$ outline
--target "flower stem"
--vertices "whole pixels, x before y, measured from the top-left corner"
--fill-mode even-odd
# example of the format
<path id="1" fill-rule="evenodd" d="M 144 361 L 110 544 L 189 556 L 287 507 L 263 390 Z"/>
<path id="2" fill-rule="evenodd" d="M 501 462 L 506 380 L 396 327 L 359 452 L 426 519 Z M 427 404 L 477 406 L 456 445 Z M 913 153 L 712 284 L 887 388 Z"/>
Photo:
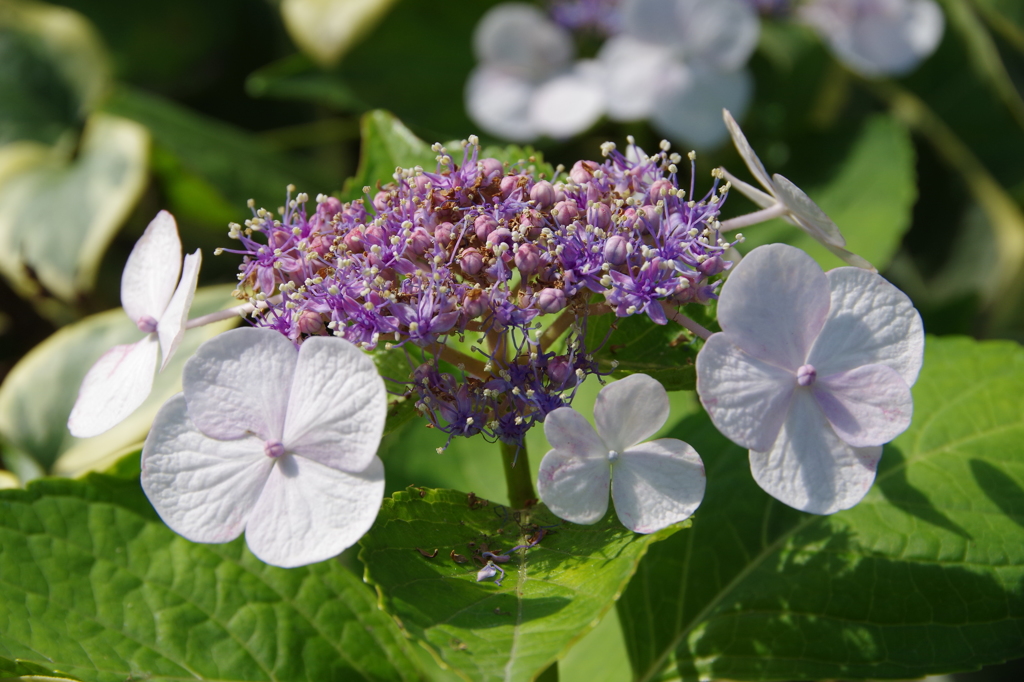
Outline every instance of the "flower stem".
<path id="1" fill-rule="evenodd" d="M 721 222 L 719 228 L 722 233 L 754 225 L 782 216 L 789 210 L 780 202 L 767 208 Z"/>
<path id="2" fill-rule="evenodd" d="M 533 486 L 527 452 L 525 446 L 517 447 L 500 441 L 501 452 L 510 505 L 514 509 L 522 509 L 527 507 L 528 503 L 537 499 Z"/>
<path id="3" fill-rule="evenodd" d="M 712 332 L 690 318 L 684 315 L 664 302 L 660 302 L 667 317 L 680 325 L 702 339 L 707 340 L 712 334 Z"/>

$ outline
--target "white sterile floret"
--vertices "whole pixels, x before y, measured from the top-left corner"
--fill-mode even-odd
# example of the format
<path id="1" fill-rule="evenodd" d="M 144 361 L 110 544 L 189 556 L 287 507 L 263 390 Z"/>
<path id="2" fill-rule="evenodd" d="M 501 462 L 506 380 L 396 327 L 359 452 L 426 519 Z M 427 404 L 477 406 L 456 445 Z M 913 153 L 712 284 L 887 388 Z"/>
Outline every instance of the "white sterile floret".
<path id="1" fill-rule="evenodd" d="M 385 387 L 371 359 L 348 342 L 335 337 L 311 337 L 298 350 L 286 337 L 271 329 L 243 328 L 226 332 L 204 343 L 184 367 L 183 392 L 170 399 L 158 412 L 142 453 L 142 486 L 156 510 L 171 529 L 193 542 L 225 543 L 245 532 L 249 549 L 264 562 L 285 568 L 329 559 L 353 544 L 373 525 L 384 493 L 384 466 L 376 455 L 386 416 Z"/>
<path id="2" fill-rule="evenodd" d="M 752 174 L 768 193 L 763 192 L 723 170 L 725 176 L 732 186 L 762 209 L 779 207 L 780 217 L 803 230 L 847 264 L 875 272 L 875 268 L 863 258 L 845 249 L 846 242 L 839 229 L 823 210 L 790 180 L 778 174 L 770 177 L 761 161 L 753 150 L 739 126 L 729 111 L 725 109 L 722 113 L 727 127 L 737 150 Z"/>
<path id="3" fill-rule="evenodd" d="M 924 342 L 922 320 L 907 296 L 878 275 L 852 266 L 824 272 L 810 256 L 790 245 L 776 244 L 755 248 L 732 270 L 720 293 L 717 317 L 723 331 L 710 336 L 696 360 L 698 394 L 716 427 L 728 438 L 748 449 L 753 477 L 766 492 L 790 506 L 810 513 L 829 514 L 857 505 L 872 485 L 883 445 L 902 433 L 910 424 L 913 404 L 910 390 L 921 367 Z"/>
<path id="4" fill-rule="evenodd" d="M 939 5 L 932 0 L 814 0 L 801 6 L 798 11 L 799 17 L 818 31 L 827 42 L 839 60 L 856 72 L 871 77 L 904 75 L 914 69 L 937 48 L 944 31 L 944 17 Z"/>
<path id="5" fill-rule="evenodd" d="M 610 384 L 599 393 L 594 412 L 596 431 L 580 413 L 566 406 L 548 413 L 544 423 L 545 434 L 553 449 L 542 459 L 538 479 L 538 490 L 542 500 L 554 514 L 573 523 L 592 524 L 604 517 L 608 506 L 608 491 L 610 486 L 617 515 L 624 526 L 638 533 L 652 533 L 691 516 L 703 500 L 706 482 L 703 463 L 694 449 L 683 441 L 669 438 L 643 442 L 662 427 L 669 415 L 668 397 L 662 385 L 647 375 L 635 374 Z"/>
<path id="6" fill-rule="evenodd" d="M 161 210 L 150 223 L 130 254 L 122 275 L 121 292 L 122 306 L 129 317 L 146 336 L 136 343 L 116 346 L 103 355 L 86 374 L 68 421 L 69 430 L 75 437 L 91 437 L 108 430 L 126 418 L 146 400 L 152 388 L 159 353 L 163 358 L 160 369 L 164 369 L 182 340 L 188 315 L 196 289 L 201 258 L 199 250 L 182 258 L 181 245 L 174 216 Z"/>

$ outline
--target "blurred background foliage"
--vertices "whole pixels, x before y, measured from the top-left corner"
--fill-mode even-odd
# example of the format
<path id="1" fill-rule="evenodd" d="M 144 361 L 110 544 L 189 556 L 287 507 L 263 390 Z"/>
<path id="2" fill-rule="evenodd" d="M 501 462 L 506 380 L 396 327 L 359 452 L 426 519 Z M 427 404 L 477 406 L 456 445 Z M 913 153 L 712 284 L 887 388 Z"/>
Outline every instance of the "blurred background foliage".
<path id="1" fill-rule="evenodd" d="M 247 217 L 246 200 L 276 210 L 290 182 L 310 195 L 341 193 L 359 165 L 361 117 L 370 110 L 387 109 L 425 141 L 461 139 L 476 131 L 466 114 L 463 93 L 474 59 L 470 38 L 476 23 L 495 1 L 426 3 L 418 0 L 74 0 L 52 3 L 0 0 L 0 379 L 0 430 L 5 465 L 24 481 L 46 472 L 74 474 L 89 466 L 91 453 L 120 452 L 142 439 L 156 405 L 175 389 L 174 376 L 155 393 L 145 414 L 101 446 L 77 443 L 62 428 L 82 374 L 101 350 L 126 334 L 124 316 L 88 317 L 117 306 L 121 269 L 137 237 L 161 207 L 175 213 L 186 253 L 200 247 L 207 255 L 201 277 L 207 310 L 227 305 L 238 262 L 230 255 L 212 258 L 213 249 L 227 245 L 226 224 Z M 742 125 L 770 170 L 788 176 L 819 202 L 843 230 L 852 250 L 866 257 L 915 300 L 929 333 L 1024 339 L 1024 3 L 1019 0 L 942 0 L 947 29 L 936 53 L 908 77 L 868 81 L 839 65 L 809 28 L 766 20 L 754 59 L 755 98 Z M 466 441 L 449 451 L 446 477 L 425 460 L 388 460 L 389 491 L 409 484 L 446 485 L 501 496 L 500 469 L 478 456 L 483 444 Z M 544 139 L 534 145 L 552 165 L 599 157 L 599 143 L 633 135 L 641 148 L 654 149 L 661 137 L 646 124 L 603 122 L 571 140 Z M 785 239 L 806 248 L 830 268 L 839 262 L 780 222 L 749 230 L 746 247 Z M 741 160 L 730 145 L 699 151 L 697 187 L 709 187 L 711 169 L 721 164 L 746 179 Z M 426 444 L 416 423 L 390 435 L 386 447 L 399 453 Z M 345 198 L 391 170 L 364 170 Z M 752 206 L 734 192 L 724 215 L 747 212 Z M 17 482 L 4 471 L 0 484 Z M 503 142 L 482 135 L 485 145 Z"/>

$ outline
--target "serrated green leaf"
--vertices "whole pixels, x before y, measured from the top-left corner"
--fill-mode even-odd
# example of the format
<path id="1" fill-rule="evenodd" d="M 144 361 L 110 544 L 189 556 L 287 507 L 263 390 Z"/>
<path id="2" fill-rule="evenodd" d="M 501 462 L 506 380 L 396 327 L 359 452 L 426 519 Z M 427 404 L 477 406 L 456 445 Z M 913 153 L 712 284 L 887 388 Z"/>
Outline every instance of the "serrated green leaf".
<path id="1" fill-rule="evenodd" d="M 39 285 L 66 302 L 72 302 L 78 294 L 92 289 L 100 261 L 114 235 L 134 206 L 146 184 L 149 137 L 145 129 L 132 121 L 101 113 L 90 117 L 74 156 L 69 145 L 47 146 L 25 140 L 0 148 L 0 269 L 22 295 L 31 296 L 38 294 Z"/>
<path id="2" fill-rule="evenodd" d="M 88 682 L 123 682 L 127 679 L 313 682 L 328 680 L 420 680 L 409 645 L 386 616 L 377 609 L 372 592 L 336 560 L 290 570 L 269 567 L 251 556 L 241 539 L 222 545 L 199 545 L 180 538 L 160 522 L 135 481 L 91 474 L 83 481 L 52 479 L 32 483 L 27 491 L 0 491 L 0 573 L 4 582 L 0 595 L 0 655 L 55 667 Z"/>
<path id="3" fill-rule="evenodd" d="M 78 679 L 65 674 L 31 662 L 22 660 L 10 660 L 0 656 L 0 682 L 28 678 L 34 679 L 74 680 Z"/>
<path id="4" fill-rule="evenodd" d="M 237 322 L 230 320 L 189 330 L 167 368 L 157 375 L 150 398 L 127 419 L 106 433 L 87 439 L 74 438 L 67 430 L 67 420 L 86 372 L 101 355 L 115 345 L 138 341 L 142 335 L 120 308 L 95 315 L 63 328 L 27 354 L 9 373 L 0 387 L 0 434 L 8 445 L 31 457 L 46 469 L 64 475 L 75 475 L 93 467 L 105 465 L 127 448 L 143 439 L 156 412 L 166 399 L 180 390 L 180 378 L 183 365 L 203 341 L 233 326 Z M 230 295 L 230 284 L 199 289 L 194 300 L 191 316 L 195 317 L 216 311 L 237 303 Z"/>
<path id="5" fill-rule="evenodd" d="M 647 536 L 632 533 L 620 525 L 612 510 L 599 524 L 581 526 L 560 521 L 541 505 L 518 513 L 453 490 L 410 489 L 386 499 L 373 529 L 360 541 L 367 580 L 378 588 L 383 608 L 412 636 L 429 646 L 441 660 L 475 681 L 535 679 L 569 645 L 598 624 L 600 617 L 619 595 L 649 545 L 679 530 L 684 524 Z M 507 575 L 500 586 L 492 582 L 475 582 L 480 563 L 473 558 L 486 548 L 498 553 L 528 542 L 541 527 L 549 531 L 533 549 L 517 552 L 503 567 Z"/>
<path id="6" fill-rule="evenodd" d="M 910 136 L 905 127 L 890 117 L 880 115 L 869 118 L 835 177 L 823 186 L 802 188 L 837 223 L 847 242 L 847 249 L 865 258 L 880 270 L 886 266 L 899 248 L 903 235 L 910 227 L 912 209 L 917 196 L 915 156 Z M 810 253 L 826 270 L 846 264 L 802 230 L 779 220 L 743 230 L 746 240 L 741 249 L 744 253 L 759 245 L 776 242 L 790 243 Z"/>
<path id="7" fill-rule="evenodd" d="M 611 371 L 617 379 L 635 373 L 647 374 L 660 381 L 668 391 L 693 390 L 696 385 L 695 361 L 701 342 L 676 324 L 658 325 L 644 315 L 636 315 L 625 318 L 615 318 L 610 315 L 602 315 L 588 319 L 586 348 L 600 348 L 593 353 L 604 371 Z"/>
<path id="8" fill-rule="evenodd" d="M 641 681 L 655 678 L 673 651 L 683 679 L 785 680 L 848 679 L 900 679 L 973 668 L 1024 655 L 1024 426 L 1024 348 L 1007 342 L 980 343 L 961 338 L 930 338 L 927 345 L 924 368 L 914 388 L 915 412 L 912 427 L 885 449 L 875 485 L 860 505 L 827 518 L 798 512 L 775 501 L 760 490 L 750 475 L 746 452 L 721 437 L 704 414 L 684 420 L 673 432 L 700 452 L 707 468 L 708 490 L 693 529 L 652 547 L 618 605 L 635 673 Z"/>

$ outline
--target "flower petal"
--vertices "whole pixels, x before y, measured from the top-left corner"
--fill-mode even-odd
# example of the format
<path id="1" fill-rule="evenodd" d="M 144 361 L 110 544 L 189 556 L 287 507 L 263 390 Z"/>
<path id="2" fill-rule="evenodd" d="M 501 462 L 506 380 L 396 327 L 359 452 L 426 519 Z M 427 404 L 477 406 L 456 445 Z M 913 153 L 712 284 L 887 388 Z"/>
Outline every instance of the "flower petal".
<path id="1" fill-rule="evenodd" d="M 910 389 L 897 371 L 884 365 L 868 365 L 819 379 L 814 386 L 813 393 L 820 407 L 839 437 L 847 443 L 856 447 L 876 446 L 889 442 L 909 427 L 913 410 L 913 401 Z"/>
<path id="2" fill-rule="evenodd" d="M 629 529 L 639 533 L 651 533 L 690 517 L 701 503 L 706 488 L 706 477 L 703 464 L 697 452 L 685 442 L 675 439 L 660 439 L 636 445 L 623 453 L 613 467 L 612 496 L 618 518 Z"/>
<path id="3" fill-rule="evenodd" d="M 384 491 L 384 469 L 381 460 L 374 457 L 364 472 L 346 473 L 297 455 L 286 455 L 278 460 L 249 519 L 246 529 L 246 541 L 251 551 L 265 563 L 286 568 L 310 564 L 331 558 L 352 545 L 369 530 L 379 511 Z"/>
<path id="4" fill-rule="evenodd" d="M 676 15 L 679 29 L 676 41 L 685 63 L 698 65 L 723 74 L 740 70 L 745 66 L 756 47 L 760 36 L 760 20 L 757 12 L 749 0 L 676 0 L 677 10 Z"/>
<path id="5" fill-rule="evenodd" d="M 595 60 L 583 60 L 576 63 L 571 70 L 553 77 L 538 86 L 534 92 L 529 106 L 529 115 L 537 131 L 545 135 L 558 139 L 570 137 L 588 129 L 604 114 L 606 106 L 604 87 L 605 74 L 601 64 Z"/>
<path id="6" fill-rule="evenodd" d="M 844 248 L 835 246 L 828 244 L 822 244 L 826 249 L 845 263 L 850 266 L 866 270 L 872 273 L 877 273 L 877 269 L 868 261 L 862 257 Z"/>
<path id="7" fill-rule="evenodd" d="M 831 289 L 831 307 L 824 326 L 806 361 L 815 367 L 819 377 L 832 375 L 864 365 L 877 364 L 889 366 L 898 371 L 909 387 L 915 382 L 923 360 L 924 336 L 923 326 L 920 316 L 906 295 L 879 275 L 858 268 L 842 267 L 830 271 L 827 275 Z"/>
<path id="8" fill-rule="evenodd" d="M 501 3 L 487 11 L 476 25 L 473 37 L 473 47 L 479 61 L 527 79 L 541 79 L 563 67 L 571 60 L 573 53 L 573 40 L 568 31 L 551 20 L 540 8 L 521 2 Z"/>
<path id="9" fill-rule="evenodd" d="M 582 457 L 577 453 L 555 449 L 549 451 L 541 461 L 538 477 L 538 494 L 546 506 L 558 517 L 575 523 L 587 525 L 595 523 L 604 517 L 607 511 L 610 479 L 610 470 L 606 451 L 603 457 Z"/>
<path id="10" fill-rule="evenodd" d="M 230 541 L 240 535 L 274 465 L 274 461 L 265 455 L 262 441 L 252 436 L 236 440 L 216 440 L 207 437 L 197 429 L 189 418 L 184 395 L 179 393 L 167 401 L 157 414 L 143 450 L 141 481 L 143 489 L 158 513 L 171 529 L 193 542 L 217 543 Z"/>
<path id="11" fill-rule="evenodd" d="M 696 361 L 697 379 L 697 391 L 701 401 L 718 430 L 729 439 L 746 448 L 761 451 L 769 450 L 776 440 L 786 418 L 797 380 L 793 373 L 752 357 L 732 343 L 727 334 L 718 333 L 711 336 L 699 353 Z"/>
<path id="12" fill-rule="evenodd" d="M 363 471 L 375 457 L 382 434 L 387 411 L 387 398 L 383 382 L 371 358 L 348 342 L 336 337 L 311 337 L 301 345 L 295 367 L 282 438 L 282 442 L 288 450 L 331 467 L 351 472 Z"/>
<path id="13" fill-rule="evenodd" d="M 149 334 L 136 343 L 115 346 L 101 356 L 84 377 L 76 402 L 69 416 L 68 425 L 71 434 L 80 438 L 95 436 L 106 431 L 125 419 L 141 405 L 149 395 L 152 387 L 157 363 L 158 347 L 155 335 Z"/>
<path id="14" fill-rule="evenodd" d="M 544 422 L 544 430 L 547 441 L 553 448 L 569 455 L 584 459 L 597 459 L 607 464 L 608 446 L 603 442 L 589 422 L 578 412 L 566 406 L 554 410 L 547 415 Z"/>
<path id="15" fill-rule="evenodd" d="M 827 214 L 796 185 L 780 174 L 774 174 L 773 179 L 777 197 L 786 207 L 794 218 L 793 222 L 817 240 L 823 244 L 843 248 L 846 242 L 839 229 Z"/>
<path id="16" fill-rule="evenodd" d="M 208 437 L 222 439 L 234 439 L 254 434 L 264 440 L 281 440 L 290 390 L 299 353 L 290 340 L 274 330 L 248 327 L 227 331 L 203 343 L 192 358 L 186 362 L 183 372 L 183 388 L 192 421 Z"/>
<path id="17" fill-rule="evenodd" d="M 687 76 L 661 91 L 651 120 L 658 129 L 669 136 L 680 139 L 699 148 L 710 149 L 722 143 L 727 137 L 727 129 L 722 123 L 720 111 L 724 108 L 736 111 L 741 115 L 747 109 L 753 90 L 753 82 L 749 72 L 745 69 L 721 72 L 706 68 L 694 67 L 684 69 Z"/>
<path id="18" fill-rule="evenodd" d="M 195 294 L 201 262 L 201 252 L 198 250 L 192 254 L 187 255 L 184 260 L 181 279 L 164 313 L 159 319 L 157 330 L 162 352 L 161 371 L 166 367 L 183 338 L 190 308 Z"/>
<path id="19" fill-rule="evenodd" d="M 475 69 L 468 78 L 465 91 L 466 107 L 468 114 L 476 124 L 492 134 L 516 141 L 528 141 L 537 137 L 539 133 L 529 115 L 529 109 L 535 88 L 534 84 L 524 78 L 506 73 L 494 67 L 482 66 Z"/>
<path id="20" fill-rule="evenodd" d="M 594 417 L 598 432 L 608 449 L 619 453 L 653 435 L 663 426 L 669 416 L 669 404 L 666 390 L 660 382 L 645 374 L 634 374 L 608 384 L 600 391 L 595 402 Z"/>
<path id="21" fill-rule="evenodd" d="M 827 277 L 811 257 L 797 248 L 783 244 L 771 244 L 754 249 L 736 265 L 722 287 L 718 308 L 719 323 L 732 341 L 749 355 L 794 372 L 806 362 L 807 355 L 829 312 L 830 300 Z"/>
<path id="22" fill-rule="evenodd" d="M 150 317 L 155 321 L 160 319 L 170 300 L 177 284 L 182 262 L 181 245 L 174 217 L 166 211 L 160 211 L 147 227 L 141 238 L 137 241 L 126 263 L 121 279 L 121 297 L 122 305 L 130 319 L 137 322 L 144 317 Z"/>
<path id="23" fill-rule="evenodd" d="M 723 109 L 723 118 L 737 150 L 751 172 L 757 180 L 768 192 L 774 196 L 775 188 L 764 166 L 750 145 L 738 124 L 728 110 Z"/>
<path id="24" fill-rule="evenodd" d="M 619 35 L 611 38 L 604 43 L 598 55 L 607 76 L 604 83 L 609 117 L 617 121 L 633 121 L 648 118 L 656 110 L 658 95 L 661 89 L 686 77 L 686 69 L 669 48 L 633 38 L 627 35 Z"/>
<path id="25" fill-rule="evenodd" d="M 797 391 L 794 396 L 788 418 L 771 450 L 767 452 L 750 451 L 749 455 L 752 474 L 759 485 L 771 496 L 796 509 L 817 514 L 830 514 L 852 507 L 862 499 L 872 485 L 882 450 L 880 446 L 861 448 L 854 447 L 842 441 L 831 427 L 809 391 Z"/>
<path id="26" fill-rule="evenodd" d="M 726 179 L 736 189 L 760 208 L 767 208 L 773 206 L 779 202 L 772 196 L 737 178 L 723 168 L 722 170 Z"/>

